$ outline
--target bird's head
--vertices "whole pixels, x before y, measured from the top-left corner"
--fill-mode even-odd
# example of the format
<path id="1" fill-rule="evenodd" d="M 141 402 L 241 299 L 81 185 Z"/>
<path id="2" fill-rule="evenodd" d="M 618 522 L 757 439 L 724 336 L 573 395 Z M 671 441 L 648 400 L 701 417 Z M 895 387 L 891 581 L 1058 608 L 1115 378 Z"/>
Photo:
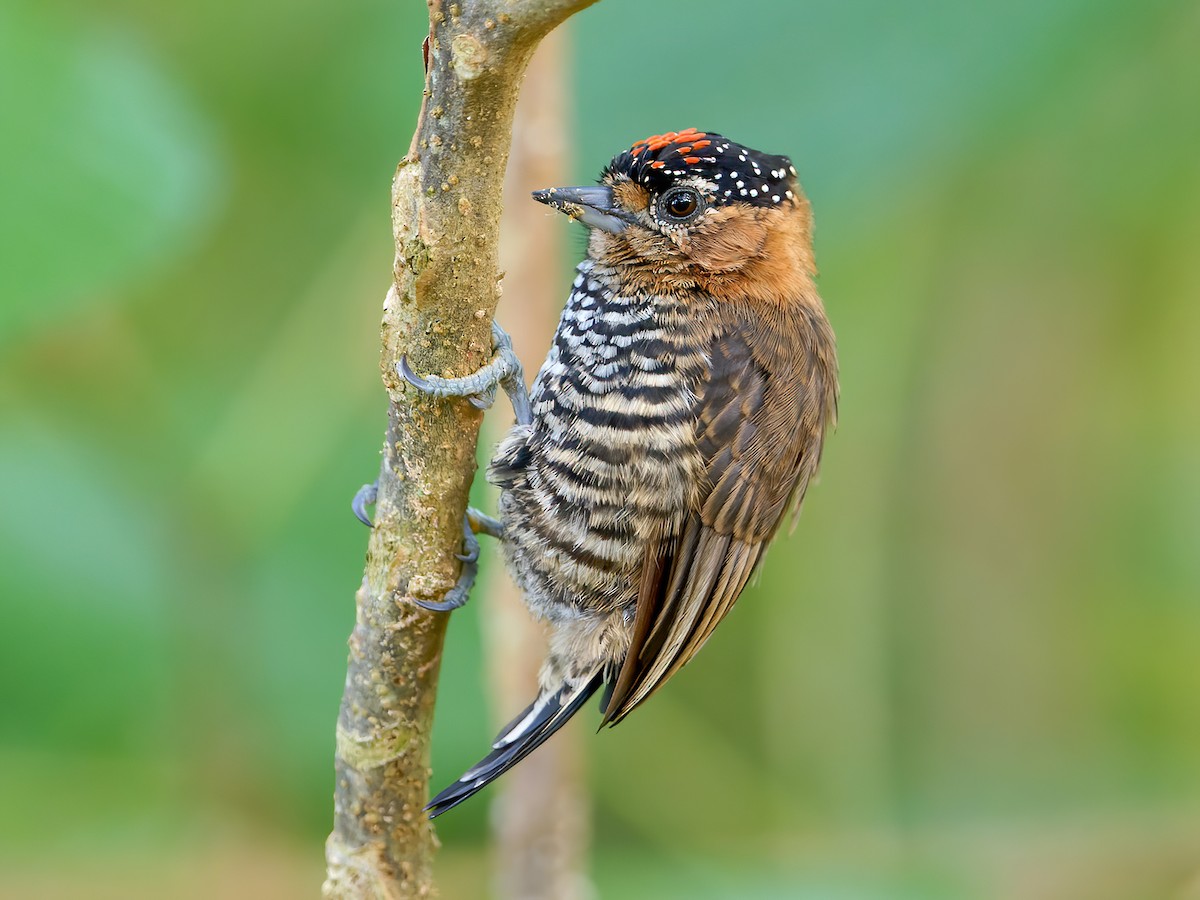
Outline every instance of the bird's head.
<path id="1" fill-rule="evenodd" d="M 630 287 L 674 293 L 698 288 L 714 294 L 795 295 L 797 280 L 807 281 L 815 272 L 811 248 L 811 217 L 809 205 L 797 182 L 795 169 L 788 157 L 760 153 L 717 134 L 688 129 L 647 138 L 616 156 L 604 170 L 597 186 L 553 188 L 535 192 L 533 197 L 590 227 L 589 256 L 619 270 Z"/>

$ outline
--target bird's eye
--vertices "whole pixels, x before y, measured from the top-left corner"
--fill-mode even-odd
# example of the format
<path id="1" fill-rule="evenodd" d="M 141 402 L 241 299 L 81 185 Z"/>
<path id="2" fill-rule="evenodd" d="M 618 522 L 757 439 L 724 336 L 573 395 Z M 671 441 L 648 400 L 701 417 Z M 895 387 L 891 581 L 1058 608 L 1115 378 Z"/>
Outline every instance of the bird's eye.
<path id="1" fill-rule="evenodd" d="M 667 218 L 677 221 L 684 221 L 694 218 L 701 206 L 701 200 L 697 192 L 690 188 L 680 188 L 668 192 L 663 198 L 660 204 L 660 208 Z"/>

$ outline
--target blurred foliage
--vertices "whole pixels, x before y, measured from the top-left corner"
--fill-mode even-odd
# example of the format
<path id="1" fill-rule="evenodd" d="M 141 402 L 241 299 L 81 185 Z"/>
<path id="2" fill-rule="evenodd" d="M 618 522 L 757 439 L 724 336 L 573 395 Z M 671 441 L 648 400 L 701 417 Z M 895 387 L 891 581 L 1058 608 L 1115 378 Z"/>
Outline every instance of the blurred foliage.
<path id="1" fill-rule="evenodd" d="M 794 158 L 816 209 L 823 293 L 841 341 L 842 420 L 796 533 L 774 549 L 762 578 L 708 648 L 644 713 L 590 741 L 597 822 L 597 881 L 601 897 L 1136 898 L 1200 896 L 1200 303 L 1200 60 L 1200 6 L 1190 2 L 796 3 L 743 0 L 733 8 L 605 0 L 574 21 L 577 177 L 587 181 L 616 150 L 645 134 L 694 124 Z M 0 895 L 85 896 L 291 896 L 317 884 L 330 813 L 333 728 L 366 533 L 348 515 L 349 495 L 375 472 L 385 404 L 376 369 L 378 312 L 391 261 L 387 190 L 419 103 L 425 7 L 411 2 L 208 4 L 12 0 L 0 9 L 0 486 Z M 494 724 L 483 704 L 476 612 L 468 607 L 452 624 L 435 744 L 435 782 L 453 777 L 476 758 Z M 476 897 L 483 888 L 483 802 L 441 819 L 445 896 Z"/>

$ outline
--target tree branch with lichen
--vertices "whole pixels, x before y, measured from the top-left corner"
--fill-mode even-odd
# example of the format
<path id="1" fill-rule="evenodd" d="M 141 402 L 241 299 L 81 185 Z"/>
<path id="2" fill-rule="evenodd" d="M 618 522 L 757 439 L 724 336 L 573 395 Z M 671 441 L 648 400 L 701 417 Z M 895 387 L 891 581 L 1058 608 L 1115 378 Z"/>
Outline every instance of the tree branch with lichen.
<path id="1" fill-rule="evenodd" d="M 392 215 L 396 252 L 393 285 L 383 304 L 381 371 L 389 402 L 377 503 L 350 646 L 346 683 L 337 725 L 334 828 L 327 842 L 325 896 L 341 898 L 412 898 L 432 895 L 432 860 L 437 838 L 422 809 L 428 797 L 431 723 L 447 615 L 420 609 L 413 600 L 438 600 L 456 581 L 462 538 L 462 519 L 473 474 L 481 413 L 466 400 L 438 400 L 418 394 L 396 374 L 396 363 L 406 354 L 417 371 L 456 376 L 477 370 L 491 355 L 490 324 L 499 298 L 498 251 L 501 193 L 517 92 L 534 47 L 551 29 L 595 0 L 431 0 L 424 98 L 414 138 L 393 179 Z"/>

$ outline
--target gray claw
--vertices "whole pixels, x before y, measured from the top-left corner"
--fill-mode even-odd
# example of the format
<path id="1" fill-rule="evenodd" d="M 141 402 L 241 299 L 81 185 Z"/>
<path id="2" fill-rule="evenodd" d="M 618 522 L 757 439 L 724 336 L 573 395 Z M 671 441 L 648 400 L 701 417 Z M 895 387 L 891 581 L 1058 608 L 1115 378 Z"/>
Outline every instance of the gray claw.
<path id="1" fill-rule="evenodd" d="M 373 521 L 366 511 L 366 507 L 376 503 L 378 491 L 378 481 L 363 485 L 356 493 L 352 501 L 352 511 L 359 520 L 369 527 L 373 527 Z"/>
<path id="2" fill-rule="evenodd" d="M 414 602 L 419 606 L 427 610 L 435 612 L 448 612 L 460 608 L 466 604 L 477 574 L 477 564 L 473 562 L 464 562 L 462 571 L 454 587 L 449 590 L 440 601 L 430 601 L 414 598 Z"/>
<path id="3" fill-rule="evenodd" d="M 463 563 L 462 570 L 455 586 L 448 591 L 440 601 L 428 601 L 414 598 L 414 602 L 420 607 L 433 612 L 449 612 L 462 607 L 467 601 L 478 572 L 478 560 L 480 553 L 480 547 L 472 529 L 471 518 L 468 513 L 463 520 L 464 545 L 465 553 L 455 555 Z"/>
<path id="4" fill-rule="evenodd" d="M 464 606 L 468 600 L 469 586 L 464 590 L 457 585 L 447 593 L 442 601 L 427 601 L 419 599 L 413 599 L 417 605 L 432 612 L 450 612 Z"/>
<path id="5" fill-rule="evenodd" d="M 414 372 L 410 366 L 406 354 L 401 356 L 397 366 L 398 373 L 409 383 L 423 392 L 430 393 L 434 391 L 433 385 L 428 381 Z"/>
<path id="6" fill-rule="evenodd" d="M 476 563 L 479 559 L 481 550 L 479 542 L 475 536 L 471 531 L 467 531 L 464 542 L 465 553 L 456 554 L 456 558 L 465 563 Z"/>

